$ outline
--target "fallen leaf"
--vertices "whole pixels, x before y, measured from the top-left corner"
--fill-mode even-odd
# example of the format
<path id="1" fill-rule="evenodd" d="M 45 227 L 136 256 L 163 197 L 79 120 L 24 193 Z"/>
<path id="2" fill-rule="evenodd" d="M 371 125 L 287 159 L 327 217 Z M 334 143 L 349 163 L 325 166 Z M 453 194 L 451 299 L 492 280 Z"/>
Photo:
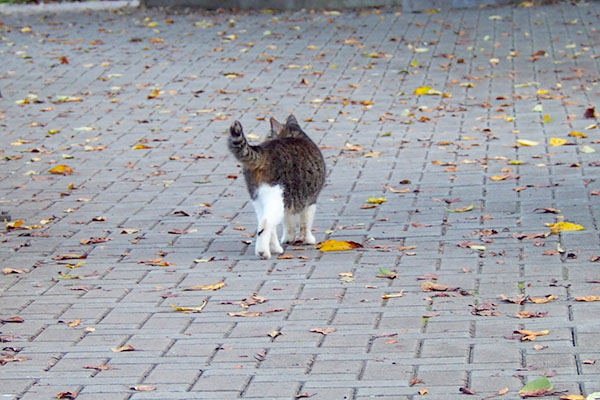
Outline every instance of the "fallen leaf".
<path id="1" fill-rule="evenodd" d="M 499 295 L 502 299 L 503 300 L 511 303 L 520 304 L 520 305 L 525 303 L 527 300 L 527 296 L 526 298 L 523 294 L 519 294 L 518 297 L 514 298 L 509 298 L 503 294 Z"/>
<path id="2" fill-rule="evenodd" d="M 397 278 L 398 275 L 396 270 L 391 271 L 383 268 L 379 268 L 379 271 L 377 275 L 378 278 L 382 278 L 393 279 Z"/>
<path id="3" fill-rule="evenodd" d="M 141 144 L 134 145 L 132 148 L 133 150 L 150 149 L 153 147 L 143 144 L 139 143 Z"/>
<path id="4" fill-rule="evenodd" d="M 73 174 L 73 170 L 70 166 L 66 165 L 58 165 L 47 171 L 52 174 L 65 175 L 69 175 Z"/>
<path id="5" fill-rule="evenodd" d="M 177 311 L 184 312 L 194 312 L 192 313 L 200 312 L 204 309 L 207 304 L 207 300 L 203 300 L 203 302 L 200 306 L 194 307 L 183 307 L 172 305 L 170 306 Z"/>
<path id="6" fill-rule="evenodd" d="M 82 368 L 87 369 L 92 369 L 97 371 L 108 370 L 112 369 L 112 367 L 104 364 L 96 366 L 85 366 Z"/>
<path id="7" fill-rule="evenodd" d="M 240 311 L 242 312 L 228 312 L 228 315 L 234 317 L 257 317 L 263 314 L 262 313 L 262 312 Z"/>
<path id="8" fill-rule="evenodd" d="M 310 332 L 319 333 L 323 335 L 326 335 L 332 333 L 336 331 L 336 328 L 331 327 L 329 328 L 312 328 L 311 327 Z"/>
<path id="9" fill-rule="evenodd" d="M 542 304 L 547 303 L 551 301 L 559 299 L 558 298 L 558 297 L 554 295 L 548 295 L 542 298 L 538 298 L 528 297 L 528 300 L 534 303 L 538 304 Z"/>
<path id="10" fill-rule="evenodd" d="M 421 87 L 418 87 L 414 92 L 415 95 L 442 95 L 442 92 L 439 91 L 431 87 L 425 86 Z"/>
<path id="11" fill-rule="evenodd" d="M 561 146 L 567 143 L 567 140 L 562 138 L 558 138 L 552 137 L 550 140 L 550 145 L 554 147 Z"/>
<path id="12" fill-rule="evenodd" d="M 589 296 L 575 297 L 574 299 L 577 301 L 589 302 L 600 301 L 600 296 L 590 295 Z"/>
<path id="13" fill-rule="evenodd" d="M 68 254 L 64 254 L 53 257 L 53 260 L 58 260 L 58 261 L 62 260 L 77 259 L 86 259 L 88 255 L 84 254 L 76 254 L 70 253 Z"/>
<path id="14" fill-rule="evenodd" d="M 135 351 L 136 350 L 133 346 L 129 345 L 125 345 L 117 348 L 112 348 L 111 350 L 118 353 L 123 352 Z"/>
<path id="15" fill-rule="evenodd" d="M 425 292 L 436 291 L 453 291 L 457 289 L 458 288 L 453 288 L 446 285 L 444 285 L 436 283 L 429 281 L 425 281 L 421 286 L 421 290 Z"/>
<path id="16" fill-rule="evenodd" d="M 559 222 L 552 224 L 548 224 L 546 225 L 550 227 L 552 233 L 557 234 L 564 231 L 581 231 L 587 229 L 581 225 L 575 223 L 562 221 L 563 222 Z"/>
<path id="17" fill-rule="evenodd" d="M 206 291 L 211 290 L 215 291 L 220 289 L 226 285 L 225 282 L 218 282 L 220 283 L 205 285 L 201 285 L 193 286 L 186 288 L 183 289 L 183 291 Z"/>
<path id="18" fill-rule="evenodd" d="M 559 397 L 560 400 L 586 400 L 586 398 L 582 395 L 570 394 L 572 395 L 564 395 Z"/>
<path id="19" fill-rule="evenodd" d="M 417 392 L 421 395 L 425 395 L 429 393 L 429 390 L 425 388 L 418 391 L 420 392 Z"/>
<path id="20" fill-rule="evenodd" d="M 577 131 L 573 131 L 569 133 L 569 136 L 579 138 L 585 138 L 589 137 L 585 133 Z"/>
<path id="21" fill-rule="evenodd" d="M 76 399 L 78 396 L 78 392 L 66 391 L 57 394 L 57 399 Z"/>
<path id="22" fill-rule="evenodd" d="M 546 377 L 542 377 L 528 383 L 519 391 L 519 395 L 523 398 L 530 397 L 538 397 L 543 396 L 547 394 L 553 389 L 552 383 Z"/>
<path id="23" fill-rule="evenodd" d="M 397 293 L 393 293 L 382 295 L 382 299 L 386 299 L 395 298 L 403 297 L 403 291 Z"/>
<path id="24" fill-rule="evenodd" d="M 516 141 L 519 145 L 526 146 L 535 146 L 539 145 L 539 142 L 525 139 L 520 139 Z"/>
<path id="25" fill-rule="evenodd" d="M 470 388 L 466 387 L 460 387 L 459 390 L 461 393 L 469 395 L 475 395 L 476 393 L 476 391 Z"/>
<path id="26" fill-rule="evenodd" d="M 587 119 L 594 119 L 600 117 L 600 114 L 597 112 L 596 111 L 594 106 L 591 106 L 587 108 L 584 113 L 584 118 Z"/>
<path id="27" fill-rule="evenodd" d="M 156 389 L 156 387 L 147 385 L 140 385 L 136 386 L 130 387 L 131 390 L 138 391 L 155 391 Z"/>
<path id="28" fill-rule="evenodd" d="M 524 330 L 518 330 L 514 331 L 514 333 L 518 333 L 522 335 L 523 335 L 520 340 L 523 341 L 535 341 L 538 336 L 544 336 L 549 334 L 549 330 L 536 331 L 532 331 L 523 329 Z"/>
<path id="29" fill-rule="evenodd" d="M 446 208 L 446 211 L 455 213 L 459 213 L 471 211 L 474 209 L 475 205 L 476 204 L 471 204 L 471 205 L 454 209 Z"/>
<path id="30" fill-rule="evenodd" d="M 20 274 L 25 272 L 25 270 L 9 268 L 8 267 L 2 269 L 2 273 L 6 275 L 13 274 Z"/>
<path id="31" fill-rule="evenodd" d="M 555 208 L 545 207 L 543 208 L 536 208 L 535 207 L 534 212 L 539 211 L 541 211 L 545 213 L 550 213 L 557 214 L 561 212 L 561 211 Z"/>
<path id="32" fill-rule="evenodd" d="M 548 312 L 539 312 L 523 311 L 519 311 L 516 316 L 521 319 L 534 318 L 541 318 L 546 316 Z"/>
<path id="33" fill-rule="evenodd" d="M 588 154 L 592 154 L 596 152 L 596 151 L 593 147 L 586 145 L 585 145 L 581 147 L 580 151 L 583 153 Z"/>
<path id="34" fill-rule="evenodd" d="M 360 244 L 352 241 L 340 241 L 331 239 L 317 245 L 318 249 L 323 252 L 334 251 L 343 251 L 350 250 L 364 247 Z"/>
<path id="35" fill-rule="evenodd" d="M 367 203 L 372 204 L 381 204 L 387 201 L 387 199 L 383 197 L 375 198 L 377 197 L 371 197 L 367 199 Z"/>
<path id="36" fill-rule="evenodd" d="M 22 317 L 18 316 L 13 316 L 6 319 L 0 319 L 0 322 L 5 323 L 23 323 L 24 321 L 24 319 Z"/>

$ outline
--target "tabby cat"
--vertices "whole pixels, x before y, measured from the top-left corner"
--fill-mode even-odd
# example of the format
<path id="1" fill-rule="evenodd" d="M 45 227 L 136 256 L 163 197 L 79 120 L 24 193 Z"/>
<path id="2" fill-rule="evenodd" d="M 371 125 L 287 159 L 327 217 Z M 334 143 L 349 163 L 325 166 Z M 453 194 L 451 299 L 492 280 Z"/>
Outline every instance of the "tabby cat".
<path id="1" fill-rule="evenodd" d="M 311 231 L 316 208 L 316 200 L 324 184 L 326 169 L 324 159 L 318 147 L 302 130 L 294 116 L 290 114 L 284 126 L 273 118 L 270 119 L 271 129 L 267 139 L 259 145 L 255 146 L 248 144 L 240 122 L 235 121 L 230 128 L 229 148 L 237 160 L 241 162 L 246 183 L 257 217 L 258 223 L 255 253 L 260 258 L 269 259 L 272 253 L 282 253 L 283 249 L 278 241 L 276 228 L 284 220 L 284 229 L 281 242 L 292 243 L 297 240 L 313 245 L 316 241 Z M 296 238 L 296 226 L 299 219 L 300 235 Z"/>

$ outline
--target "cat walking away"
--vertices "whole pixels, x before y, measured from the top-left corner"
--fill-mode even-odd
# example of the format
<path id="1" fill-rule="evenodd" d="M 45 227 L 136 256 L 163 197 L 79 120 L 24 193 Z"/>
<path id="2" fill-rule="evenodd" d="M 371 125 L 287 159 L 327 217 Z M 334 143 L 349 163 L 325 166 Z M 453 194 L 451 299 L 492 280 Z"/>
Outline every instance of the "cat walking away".
<path id="1" fill-rule="evenodd" d="M 229 149 L 242 165 L 245 180 L 256 214 L 258 222 L 255 255 L 268 260 L 272 253 L 283 253 L 276 231 L 278 225 L 283 221 L 284 225 L 281 243 L 293 243 L 299 241 L 313 245 L 316 241 L 311 231 L 316 208 L 316 200 L 324 184 L 326 169 L 324 159 L 318 147 L 302 130 L 294 116 L 290 114 L 284 126 L 272 117 L 269 137 L 263 143 L 255 146 L 248 144 L 240 122 L 236 121 L 230 126 Z M 296 238 L 296 227 L 299 221 L 300 234 Z"/>

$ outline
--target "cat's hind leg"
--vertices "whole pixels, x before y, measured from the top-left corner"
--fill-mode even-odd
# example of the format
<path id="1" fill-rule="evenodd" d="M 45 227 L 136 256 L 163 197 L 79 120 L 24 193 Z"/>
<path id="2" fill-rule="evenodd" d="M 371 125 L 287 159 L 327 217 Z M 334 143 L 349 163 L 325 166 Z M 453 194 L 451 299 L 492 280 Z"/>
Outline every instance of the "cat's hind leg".
<path id="1" fill-rule="evenodd" d="M 289 210 L 285 210 L 284 227 L 282 236 L 281 241 L 283 243 L 294 243 L 296 239 L 296 231 L 297 215 L 293 213 Z"/>
<path id="2" fill-rule="evenodd" d="M 304 209 L 300 214 L 300 238 L 304 243 L 311 244 L 315 244 L 316 240 L 311 231 L 314 218 L 316 210 L 316 204 L 312 204 Z"/>
<path id="3" fill-rule="evenodd" d="M 276 253 L 282 253 L 283 251 L 277 239 L 276 228 L 282 221 L 284 214 L 283 191 L 279 185 L 273 186 L 265 185 L 261 185 L 257 191 L 257 195 L 253 202 L 258 221 L 257 235 L 255 252 L 256 256 L 265 259 L 269 259 L 272 251 Z"/>

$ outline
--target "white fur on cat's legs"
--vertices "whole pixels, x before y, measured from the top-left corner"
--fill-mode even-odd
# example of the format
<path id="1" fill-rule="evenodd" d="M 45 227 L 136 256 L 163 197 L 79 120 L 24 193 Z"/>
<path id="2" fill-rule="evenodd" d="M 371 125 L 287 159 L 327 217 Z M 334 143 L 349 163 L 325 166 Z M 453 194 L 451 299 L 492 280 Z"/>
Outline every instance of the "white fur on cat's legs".
<path id="1" fill-rule="evenodd" d="M 281 240 L 282 243 L 294 243 L 296 239 L 296 224 L 297 216 L 289 211 L 285 212 L 284 223 L 284 228 Z"/>
<path id="2" fill-rule="evenodd" d="M 300 214 L 300 237 L 303 242 L 309 244 L 315 244 L 316 240 L 312 233 L 312 226 L 316 210 L 316 204 L 312 204 L 304 209 Z"/>
<path id="3" fill-rule="evenodd" d="M 258 258 L 269 259 L 271 256 L 271 250 L 274 253 L 282 253 L 283 251 L 277 239 L 276 232 L 276 228 L 281 222 L 284 216 L 283 190 L 280 185 L 272 186 L 262 184 L 258 189 L 256 193 L 256 197 L 253 202 L 258 221 L 257 235 L 255 253 Z"/>

